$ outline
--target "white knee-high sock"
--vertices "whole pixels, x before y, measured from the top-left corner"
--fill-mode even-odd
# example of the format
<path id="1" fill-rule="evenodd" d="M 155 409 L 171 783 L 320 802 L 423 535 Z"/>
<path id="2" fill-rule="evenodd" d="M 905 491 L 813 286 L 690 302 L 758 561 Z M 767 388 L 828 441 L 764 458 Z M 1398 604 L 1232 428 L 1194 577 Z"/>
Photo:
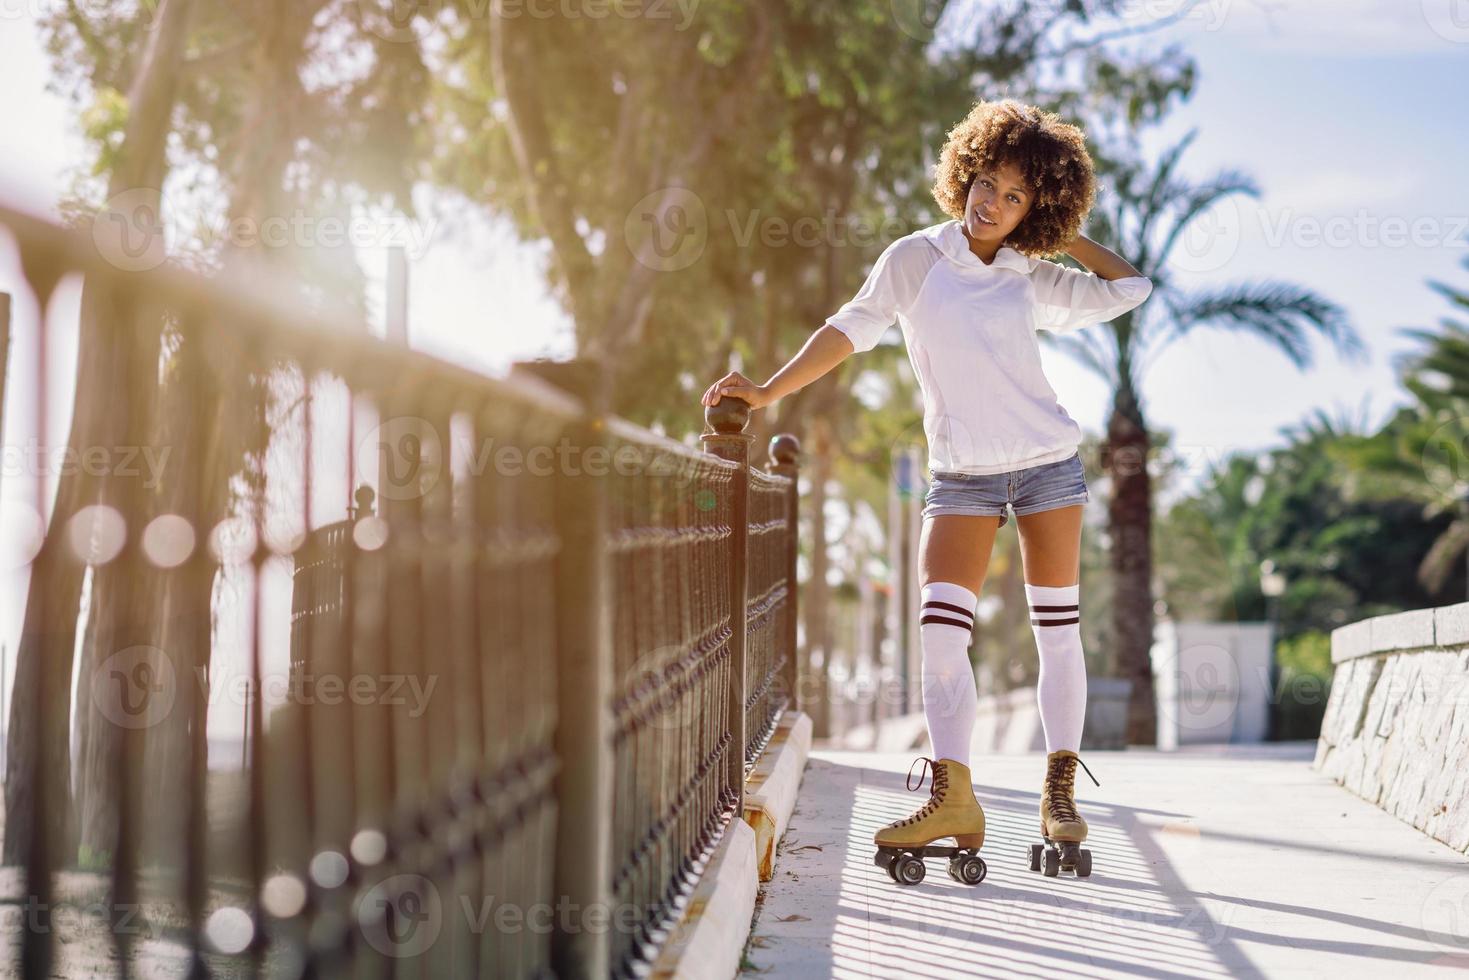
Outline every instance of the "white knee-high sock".
<path id="1" fill-rule="evenodd" d="M 1025 588 L 1039 654 L 1038 702 L 1048 753 L 1062 749 L 1079 752 L 1087 698 L 1087 678 L 1079 622 L 1079 584 L 1065 587 L 1036 586 L 1026 583 Z"/>
<path id="2" fill-rule="evenodd" d="M 934 581 L 921 589 L 920 627 L 922 654 L 922 689 L 925 714 L 935 759 L 952 759 L 967 767 L 977 702 L 975 680 L 968 653 L 978 598 L 971 590 L 954 583 Z"/>

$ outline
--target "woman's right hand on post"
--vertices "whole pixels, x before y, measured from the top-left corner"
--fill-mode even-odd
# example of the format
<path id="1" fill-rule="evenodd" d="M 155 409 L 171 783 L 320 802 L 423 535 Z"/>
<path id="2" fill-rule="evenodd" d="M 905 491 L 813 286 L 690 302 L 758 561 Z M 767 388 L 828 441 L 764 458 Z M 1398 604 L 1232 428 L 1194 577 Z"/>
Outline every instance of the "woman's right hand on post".
<path id="1" fill-rule="evenodd" d="M 702 404 L 707 407 L 715 404 L 723 397 L 732 397 L 747 401 L 752 410 L 766 406 L 774 400 L 766 388 L 752 381 L 739 372 L 733 370 L 708 388 L 702 398 Z"/>

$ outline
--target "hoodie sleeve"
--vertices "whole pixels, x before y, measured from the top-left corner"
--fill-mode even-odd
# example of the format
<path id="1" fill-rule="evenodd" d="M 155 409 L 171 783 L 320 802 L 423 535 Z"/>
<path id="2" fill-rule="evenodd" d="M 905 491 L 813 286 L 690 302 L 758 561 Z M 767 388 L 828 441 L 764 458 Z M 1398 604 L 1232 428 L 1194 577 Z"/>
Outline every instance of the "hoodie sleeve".
<path id="1" fill-rule="evenodd" d="M 906 313 L 919 291 L 925 278 L 940 254 L 932 244 L 911 235 L 892 242 L 877 259 L 858 293 L 827 319 L 826 323 L 836 328 L 849 338 L 857 353 L 873 349 L 900 313 Z"/>
<path id="2" fill-rule="evenodd" d="M 1039 260 L 1031 274 L 1036 300 L 1036 328 L 1062 333 L 1109 321 L 1135 308 L 1147 299 L 1153 288 L 1152 280 L 1143 276 L 1125 277 L 1113 280 L 1105 280 L 1090 272 L 1072 268 L 1047 260 Z"/>

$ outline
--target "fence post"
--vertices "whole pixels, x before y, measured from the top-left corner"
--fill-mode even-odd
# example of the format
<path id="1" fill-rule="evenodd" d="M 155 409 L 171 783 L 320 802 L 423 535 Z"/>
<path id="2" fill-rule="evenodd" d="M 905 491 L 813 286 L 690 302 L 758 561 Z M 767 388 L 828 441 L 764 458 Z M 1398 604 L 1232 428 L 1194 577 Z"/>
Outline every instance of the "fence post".
<path id="1" fill-rule="evenodd" d="M 726 758 L 730 784 L 735 800 L 735 820 L 743 815 L 744 768 L 746 744 L 746 652 L 748 605 L 748 459 L 753 436 L 744 432 L 750 416 L 749 404 L 737 398 L 723 398 L 717 404 L 705 408 L 705 421 L 715 432 L 700 435 L 708 452 L 738 464 L 729 488 L 731 496 L 730 575 L 730 685 L 727 698 L 731 744 Z"/>
<path id="2" fill-rule="evenodd" d="M 798 643 L 798 603 L 797 564 L 799 548 L 799 507 L 798 462 L 800 447 L 798 439 L 793 434 L 783 433 L 772 437 L 769 448 L 769 455 L 772 461 L 768 466 L 769 472 L 788 478 L 791 482 L 787 495 L 787 535 L 785 559 L 787 591 L 784 645 L 786 652 L 782 681 L 788 688 L 788 710 L 801 710 L 802 665 Z"/>
<path id="3" fill-rule="evenodd" d="M 558 764 L 554 894 L 571 915 L 555 914 L 552 962 L 556 977 L 598 980 L 612 975 L 610 929 L 587 927 L 605 911 L 607 921 L 616 921 L 612 905 L 612 830 L 614 773 L 612 699 L 613 679 L 606 481 L 587 469 L 588 450 L 606 444 L 604 376 L 589 362 L 519 362 L 512 366 L 558 386 L 583 400 L 586 413 L 568 434 L 581 451 L 571 472 L 553 474 L 558 547 L 556 574 L 557 657 L 556 668 L 557 712 L 554 743 Z"/>

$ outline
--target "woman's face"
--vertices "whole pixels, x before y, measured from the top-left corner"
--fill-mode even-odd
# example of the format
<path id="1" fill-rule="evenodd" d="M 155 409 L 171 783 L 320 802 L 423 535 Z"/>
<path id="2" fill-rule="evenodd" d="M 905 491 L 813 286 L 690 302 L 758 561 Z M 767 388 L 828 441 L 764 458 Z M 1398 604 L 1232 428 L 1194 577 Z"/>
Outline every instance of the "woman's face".
<path id="1" fill-rule="evenodd" d="M 997 248 L 1020 223 L 1032 207 L 1033 197 L 1030 188 L 1024 185 L 1022 172 L 1007 162 L 994 170 L 980 170 L 971 183 L 967 199 L 963 227 L 972 240 L 993 245 Z"/>

